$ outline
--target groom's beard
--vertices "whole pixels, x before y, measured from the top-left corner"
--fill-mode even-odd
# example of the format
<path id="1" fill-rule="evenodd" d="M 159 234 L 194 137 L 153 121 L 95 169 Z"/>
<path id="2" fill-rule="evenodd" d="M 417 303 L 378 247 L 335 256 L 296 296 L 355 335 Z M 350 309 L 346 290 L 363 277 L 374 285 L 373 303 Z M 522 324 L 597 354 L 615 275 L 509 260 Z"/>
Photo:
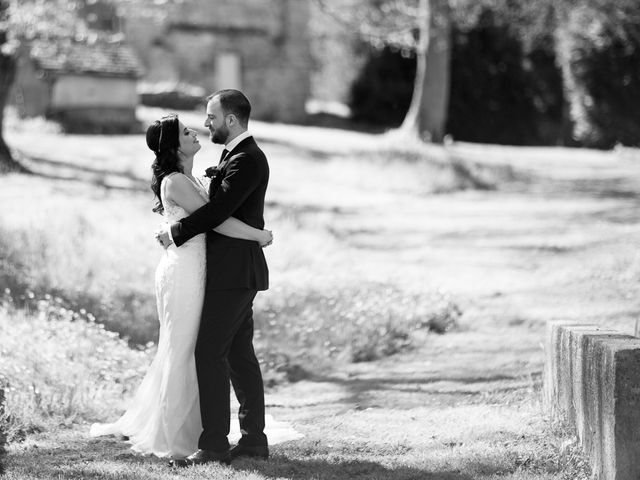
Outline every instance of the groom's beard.
<path id="1" fill-rule="evenodd" d="M 221 126 L 223 127 L 218 128 L 213 131 L 210 130 L 210 137 L 212 142 L 218 144 L 226 144 L 227 140 L 229 136 L 229 129 L 225 126 Z"/>

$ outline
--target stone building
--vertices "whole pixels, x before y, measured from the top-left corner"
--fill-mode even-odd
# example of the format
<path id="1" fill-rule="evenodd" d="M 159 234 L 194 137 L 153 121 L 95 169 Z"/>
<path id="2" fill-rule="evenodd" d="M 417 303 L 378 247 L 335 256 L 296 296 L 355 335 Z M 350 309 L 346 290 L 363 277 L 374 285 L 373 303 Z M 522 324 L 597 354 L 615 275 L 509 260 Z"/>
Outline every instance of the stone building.
<path id="1" fill-rule="evenodd" d="M 129 11 L 123 18 L 123 29 L 125 36 L 141 58 L 146 70 L 144 81 L 148 84 L 164 82 L 183 83 L 201 88 L 208 93 L 224 88 L 237 88 L 245 92 L 252 103 L 254 118 L 271 121 L 294 122 L 304 119 L 306 101 L 310 95 L 312 68 L 308 27 L 311 0 L 185 0 L 178 3 L 166 3 L 157 7 L 155 12 L 148 10 Z"/>
<path id="2" fill-rule="evenodd" d="M 69 132 L 131 132 L 139 130 L 135 109 L 138 102 L 137 80 L 144 73 L 134 52 L 123 43 L 95 39 L 91 41 L 85 40 L 81 42 L 70 39 L 51 41 L 35 39 L 23 46 L 20 56 L 17 73 L 11 97 L 21 116 L 44 116 L 58 120 Z"/>

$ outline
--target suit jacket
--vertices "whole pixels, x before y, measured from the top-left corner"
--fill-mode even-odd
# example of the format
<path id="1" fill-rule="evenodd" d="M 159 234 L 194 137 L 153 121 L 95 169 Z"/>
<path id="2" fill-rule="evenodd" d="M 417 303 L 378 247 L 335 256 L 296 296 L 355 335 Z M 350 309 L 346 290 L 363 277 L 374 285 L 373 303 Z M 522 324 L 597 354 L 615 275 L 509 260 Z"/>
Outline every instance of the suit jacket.
<path id="1" fill-rule="evenodd" d="M 210 202 L 170 227 L 174 242 L 178 247 L 195 236 L 207 232 L 207 289 L 220 290 L 243 288 L 265 291 L 268 287 L 268 269 L 262 248 L 257 242 L 232 238 L 216 233 L 213 229 L 232 216 L 256 228 L 264 229 L 264 202 L 269 176 L 269 167 L 266 157 L 253 138 L 249 137 L 239 143 L 218 166 L 221 182 L 212 182 L 210 193 Z"/>

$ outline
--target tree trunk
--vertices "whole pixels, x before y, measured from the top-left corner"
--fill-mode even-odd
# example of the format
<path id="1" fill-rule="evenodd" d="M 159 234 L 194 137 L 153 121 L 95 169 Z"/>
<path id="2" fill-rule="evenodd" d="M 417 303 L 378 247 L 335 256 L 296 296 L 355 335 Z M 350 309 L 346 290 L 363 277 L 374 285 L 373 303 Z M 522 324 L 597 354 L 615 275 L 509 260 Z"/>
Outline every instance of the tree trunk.
<path id="1" fill-rule="evenodd" d="M 10 53 L 4 53 L 0 52 L 0 174 L 12 172 L 25 172 L 27 171 L 22 165 L 15 161 L 3 137 L 4 111 L 8 98 L 11 87 L 15 78 L 17 63 L 17 57 Z M 6 41 L 6 32 L 0 32 L 0 46 Z"/>
<path id="2" fill-rule="evenodd" d="M 400 130 L 428 141 L 442 142 L 445 132 L 447 117 L 450 83 L 451 25 L 449 6 L 447 0 L 421 0 L 420 9 L 420 36 L 417 51 L 417 65 L 413 96 L 410 107 Z"/>
<path id="3" fill-rule="evenodd" d="M 590 131 L 588 110 L 584 99 L 588 97 L 587 92 L 575 76 L 572 67 L 572 50 L 574 49 L 572 31 L 576 27 L 571 24 L 575 21 L 573 12 L 556 9 L 557 23 L 554 33 L 555 52 L 562 76 L 564 96 L 563 117 L 563 140 L 565 145 L 577 145 L 578 141 L 588 136 Z"/>
<path id="4" fill-rule="evenodd" d="M 430 4 L 432 0 L 420 0 L 419 21 L 420 26 L 418 43 L 416 49 L 416 57 L 417 61 L 412 100 L 400 130 L 406 133 L 416 136 L 420 136 L 420 112 L 423 101 L 426 80 L 427 64 L 427 56 L 430 42 L 431 6 Z"/>

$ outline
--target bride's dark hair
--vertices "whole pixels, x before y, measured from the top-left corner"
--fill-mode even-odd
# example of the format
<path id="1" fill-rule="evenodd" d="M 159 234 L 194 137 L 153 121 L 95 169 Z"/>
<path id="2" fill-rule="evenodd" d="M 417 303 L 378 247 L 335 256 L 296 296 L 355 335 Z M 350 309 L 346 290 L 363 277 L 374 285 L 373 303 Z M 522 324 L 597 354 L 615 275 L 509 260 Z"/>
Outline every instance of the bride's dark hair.
<path id="1" fill-rule="evenodd" d="M 171 173 L 176 172 L 184 173 L 183 172 L 177 152 L 179 145 L 179 127 L 178 116 L 173 114 L 156 121 L 148 127 L 146 134 L 146 141 L 147 145 L 155 154 L 155 159 L 152 165 L 152 174 L 151 188 L 157 200 L 157 204 L 152 211 L 162 214 L 164 211 L 160 191 L 162 180 Z"/>

